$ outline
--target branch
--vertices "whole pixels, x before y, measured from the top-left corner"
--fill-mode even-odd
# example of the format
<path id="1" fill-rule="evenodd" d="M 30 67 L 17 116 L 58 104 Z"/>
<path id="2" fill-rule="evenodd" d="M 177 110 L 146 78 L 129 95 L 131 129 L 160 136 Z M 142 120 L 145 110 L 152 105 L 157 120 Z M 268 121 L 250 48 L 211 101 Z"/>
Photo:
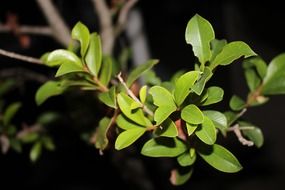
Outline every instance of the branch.
<path id="1" fill-rule="evenodd" d="M 133 93 L 128 87 L 121 76 L 121 71 L 117 76 L 117 77 L 122 85 L 123 85 L 127 92 L 130 97 L 141 105 L 141 106 L 146 113 L 152 116 L 155 114 L 148 108 L 143 104 L 140 101 Z"/>
<path id="2" fill-rule="evenodd" d="M 53 31 L 53 35 L 55 39 L 63 45 L 63 46 L 68 47 L 69 43 L 71 38 L 68 26 L 66 25 L 64 21 L 60 15 L 58 11 L 53 4 L 51 0 L 36 0 L 38 4 L 45 16 L 49 24 Z"/>
<path id="3" fill-rule="evenodd" d="M 227 129 L 229 131 L 233 131 L 237 137 L 240 142 L 244 145 L 249 146 L 253 146 L 254 144 L 253 142 L 248 140 L 243 137 L 240 129 L 238 124 L 235 124 L 235 125 Z"/>
<path id="4" fill-rule="evenodd" d="M 95 12 L 97 13 L 100 25 L 100 35 L 102 39 L 103 53 L 108 55 L 112 55 L 115 40 L 113 28 L 112 23 L 112 17 L 111 12 L 108 7 L 105 1 L 106 0 L 92 0 L 92 2 L 94 6 Z"/>
<path id="5" fill-rule="evenodd" d="M 43 62 L 39 59 L 32 57 L 19 54 L 12 52 L 7 51 L 2 49 L 0 49 L 0 55 L 1 55 L 15 59 L 16 59 L 27 62 L 37 64 L 43 64 Z"/>
<path id="6" fill-rule="evenodd" d="M 38 35 L 53 36 L 53 32 L 51 28 L 50 27 L 40 26 L 21 26 L 18 28 L 18 32 L 22 34 L 34 34 Z M 6 25 L 0 24 L 0 32 L 11 32 L 13 31 L 10 27 Z"/>
<path id="7" fill-rule="evenodd" d="M 125 26 L 127 21 L 127 17 L 129 12 L 134 5 L 139 1 L 137 0 L 127 0 L 127 1 L 122 8 L 119 14 L 118 19 L 115 30 L 116 37 L 117 36 L 121 33 Z"/>

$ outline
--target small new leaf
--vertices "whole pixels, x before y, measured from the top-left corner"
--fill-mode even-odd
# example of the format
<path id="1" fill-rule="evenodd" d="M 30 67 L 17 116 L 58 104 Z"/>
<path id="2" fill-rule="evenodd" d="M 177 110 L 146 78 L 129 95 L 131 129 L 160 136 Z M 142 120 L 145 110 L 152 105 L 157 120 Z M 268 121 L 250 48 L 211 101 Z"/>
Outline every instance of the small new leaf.
<path id="1" fill-rule="evenodd" d="M 90 34 L 88 29 L 85 25 L 80 22 L 77 22 L 77 23 L 72 30 L 71 34 L 73 39 L 77 40 L 79 41 L 81 46 L 80 53 L 82 57 L 84 57 L 88 47 L 89 43 Z"/>
<path id="2" fill-rule="evenodd" d="M 142 104 L 144 104 L 146 100 L 147 94 L 147 86 L 145 85 L 140 89 L 139 94 L 140 100 Z"/>
<path id="3" fill-rule="evenodd" d="M 208 68 L 210 67 L 205 67 L 205 68 L 200 78 L 199 79 L 192 88 L 192 89 L 196 94 L 200 96 L 202 93 L 204 89 L 206 83 L 211 77 L 213 75 L 210 69 Z"/>

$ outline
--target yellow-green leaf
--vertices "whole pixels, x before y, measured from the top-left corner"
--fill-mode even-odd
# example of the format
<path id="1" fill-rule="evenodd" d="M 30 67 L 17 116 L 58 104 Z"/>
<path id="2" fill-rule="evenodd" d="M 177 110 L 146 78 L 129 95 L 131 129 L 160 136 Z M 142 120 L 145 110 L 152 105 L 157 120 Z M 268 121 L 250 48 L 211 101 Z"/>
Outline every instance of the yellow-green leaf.
<path id="1" fill-rule="evenodd" d="M 73 27 L 71 34 L 73 39 L 78 40 L 80 42 L 81 46 L 80 53 L 83 58 L 87 50 L 89 43 L 90 34 L 88 29 L 85 25 L 80 22 L 76 22 L 78 23 Z"/>
<path id="2" fill-rule="evenodd" d="M 198 124 L 203 123 L 204 119 L 204 116 L 200 109 L 195 105 L 193 104 L 191 104 L 189 105 L 184 108 L 183 109 L 181 113 L 181 118 L 188 123 L 193 124 Z"/>
<path id="3" fill-rule="evenodd" d="M 64 63 L 72 63 L 79 66 L 79 67 L 82 66 L 82 63 L 78 56 L 72 52 L 67 50 L 61 49 L 57 49 L 59 50 L 52 51 L 52 52 L 48 54 L 48 56 L 46 60 L 46 65 L 51 66 L 58 66 Z"/>
<path id="4" fill-rule="evenodd" d="M 90 36 L 89 47 L 86 53 L 85 60 L 86 63 L 88 68 L 92 75 L 96 76 L 97 77 L 101 67 L 102 59 L 102 54 L 101 41 L 100 36 L 96 33 L 92 33 Z"/>
<path id="5" fill-rule="evenodd" d="M 178 134 L 177 128 L 174 122 L 170 119 L 166 119 L 159 127 L 158 126 L 154 132 L 155 134 L 159 136 L 170 137 L 176 137 Z"/>
<path id="6" fill-rule="evenodd" d="M 116 140 L 115 145 L 115 149 L 120 150 L 129 146 L 134 143 L 137 139 L 143 135 L 146 130 L 146 128 L 139 127 L 135 128 L 129 129 L 119 134 L 119 135 Z"/>
<path id="7" fill-rule="evenodd" d="M 59 95 L 63 93 L 65 89 L 60 84 L 60 82 L 54 81 L 49 81 L 45 83 L 37 90 L 35 97 L 35 100 L 37 104 L 37 105 L 41 105 L 43 103 L 49 98 L 53 96 Z"/>
<path id="8" fill-rule="evenodd" d="M 205 116 L 204 119 L 203 123 L 196 129 L 195 134 L 200 140 L 206 144 L 211 145 L 215 143 L 216 141 L 216 136 L 217 136 L 215 127 L 213 123 L 209 118 Z"/>

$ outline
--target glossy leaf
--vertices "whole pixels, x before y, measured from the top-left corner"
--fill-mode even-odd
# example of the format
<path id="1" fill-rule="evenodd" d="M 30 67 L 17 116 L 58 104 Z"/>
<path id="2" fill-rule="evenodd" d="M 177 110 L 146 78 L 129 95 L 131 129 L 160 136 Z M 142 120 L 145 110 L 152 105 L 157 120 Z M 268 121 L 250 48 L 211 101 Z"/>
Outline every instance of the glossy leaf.
<path id="1" fill-rule="evenodd" d="M 171 95 L 170 92 L 164 88 L 159 86 L 152 86 L 154 87 L 150 88 L 149 93 L 150 94 L 152 95 L 154 104 L 158 107 L 157 108 L 155 111 L 154 116 L 154 120 L 156 121 L 156 125 L 160 125 L 166 118 L 170 116 L 170 114 L 174 112 L 177 109 L 173 99 L 172 93 Z"/>
<path id="2" fill-rule="evenodd" d="M 149 60 L 145 63 L 140 65 L 130 72 L 130 73 L 127 79 L 126 83 L 129 88 L 133 83 L 134 82 L 142 75 L 147 71 L 151 69 L 153 66 L 157 64 L 159 60 L 153 59 L 154 60 Z"/>
<path id="3" fill-rule="evenodd" d="M 202 146 L 198 148 L 198 154 L 210 165 L 216 169 L 223 172 L 230 173 L 234 173 L 240 171 L 242 168 L 241 164 L 239 162 L 235 156 L 229 151 L 225 148 L 217 144 L 212 145 L 214 146 Z"/>
<path id="4" fill-rule="evenodd" d="M 204 89 L 206 82 L 211 78 L 212 74 L 211 70 L 207 67 L 206 66 L 201 76 L 192 88 L 192 89 L 197 95 L 201 95 Z"/>
<path id="5" fill-rule="evenodd" d="M 146 100 L 147 94 L 147 86 L 145 85 L 140 89 L 139 94 L 140 100 L 142 104 L 144 104 Z"/>
<path id="6" fill-rule="evenodd" d="M 187 25 L 186 31 L 185 34 L 185 38 L 187 43 L 192 45 L 193 50 L 194 54 L 199 60 L 200 63 L 203 64 L 210 60 L 211 56 L 210 43 L 215 37 L 214 31 L 210 23 L 205 19 L 197 14 L 195 16 L 191 18 Z"/>
<path id="7" fill-rule="evenodd" d="M 193 104 L 191 104 L 182 109 L 181 114 L 181 118 L 185 121 L 191 124 L 198 124 L 203 123 L 204 119 L 204 116 L 200 109 L 195 105 Z"/>
<path id="8" fill-rule="evenodd" d="M 129 129 L 119 134 L 119 135 L 116 140 L 115 145 L 115 149 L 120 150 L 129 146 L 134 143 L 137 139 L 143 135 L 146 130 L 146 128 L 139 127 L 137 128 Z"/>
<path id="9" fill-rule="evenodd" d="M 69 64 L 68 62 L 66 63 L 61 64 L 55 76 L 58 77 L 62 76 L 63 75 L 75 72 L 85 72 L 83 65 L 81 65 L 75 64 L 71 62 Z"/>
<path id="10" fill-rule="evenodd" d="M 80 53 L 82 57 L 84 57 L 86 52 L 88 48 L 89 43 L 90 35 L 88 28 L 83 24 L 81 22 L 77 22 L 77 23 L 72 30 L 71 34 L 73 39 L 77 40 L 79 41 L 81 46 Z"/>
<path id="11" fill-rule="evenodd" d="M 186 147 L 184 143 L 180 140 L 176 138 L 158 137 L 159 138 L 151 139 L 145 143 L 141 151 L 141 154 L 151 157 L 175 157 L 181 154 L 186 151 Z"/>
<path id="12" fill-rule="evenodd" d="M 230 108 L 235 111 L 237 111 L 242 110 L 245 106 L 246 104 L 244 100 L 243 100 L 239 97 L 235 95 L 230 99 Z"/>
<path id="13" fill-rule="evenodd" d="M 211 49 L 212 55 L 210 61 L 211 63 L 216 57 L 222 50 L 227 43 L 227 42 L 228 41 L 224 40 L 213 39 L 210 44 L 211 45 Z"/>
<path id="14" fill-rule="evenodd" d="M 177 128 L 174 122 L 170 119 L 166 119 L 161 125 L 162 126 L 157 127 L 155 131 L 154 132 L 155 134 L 159 136 L 170 137 L 176 137 L 178 134 Z"/>
<path id="15" fill-rule="evenodd" d="M 78 56 L 75 54 L 73 52 L 62 49 L 57 49 L 59 50 L 52 51 L 48 56 L 46 61 L 46 65 L 51 66 L 58 66 L 64 63 L 74 64 L 78 66 L 78 67 L 82 66 L 82 63 Z"/>
<path id="16" fill-rule="evenodd" d="M 186 127 L 188 136 L 192 135 L 195 131 L 197 129 L 198 125 L 191 124 L 186 122 Z"/>
<path id="17" fill-rule="evenodd" d="M 178 106 L 179 106 L 183 103 L 185 99 L 189 94 L 191 89 L 198 78 L 200 73 L 199 71 L 191 71 L 184 74 L 177 79 L 175 84 L 174 97 L 175 101 L 177 105 Z"/>
<path id="18" fill-rule="evenodd" d="M 223 97 L 224 93 L 223 89 L 219 87 L 213 86 L 214 87 L 209 87 L 207 90 L 207 96 L 208 94 L 207 98 L 201 105 L 205 106 L 217 103 L 223 100 Z"/>
<path id="19" fill-rule="evenodd" d="M 6 109 L 2 117 L 3 121 L 3 123 L 5 126 L 9 125 L 11 121 L 15 115 L 18 111 L 21 106 L 21 103 L 19 102 L 15 102 L 11 104 L 6 108 Z"/>
<path id="20" fill-rule="evenodd" d="M 284 81 L 285 75 L 285 53 L 283 53 L 274 58 L 270 63 L 268 67 L 266 75 L 264 79 L 264 84 L 262 90 L 262 94 L 267 95 L 285 94 L 285 79 Z"/>
<path id="21" fill-rule="evenodd" d="M 241 41 L 234 41 L 236 42 L 232 42 L 225 45 L 223 49 L 216 57 L 213 61 L 210 66 L 212 68 L 214 68 L 219 65 L 227 65 L 231 63 L 235 60 L 243 56 L 246 58 L 252 56 L 256 55 L 256 53 L 245 43 Z"/>
<path id="22" fill-rule="evenodd" d="M 100 120 L 99 125 L 96 129 L 95 136 L 95 147 L 100 150 L 102 151 L 103 150 L 106 148 L 109 142 L 108 138 L 107 137 L 107 133 L 110 127 L 112 122 L 110 118 L 105 117 Z"/>
<path id="23" fill-rule="evenodd" d="M 54 81 L 49 81 L 45 83 L 37 90 L 35 97 L 35 98 L 37 105 L 41 105 L 43 103 L 49 98 L 53 96 L 59 95 L 63 93 L 65 89 L 61 87 L 60 82 Z"/>
<path id="24" fill-rule="evenodd" d="M 102 59 L 102 52 L 101 41 L 100 36 L 96 33 L 92 33 L 90 36 L 89 47 L 86 53 L 85 60 L 86 63 L 88 68 L 92 75 L 96 76 L 97 77 L 101 67 Z"/>
<path id="25" fill-rule="evenodd" d="M 240 128 L 242 132 L 242 134 L 246 137 L 251 141 L 253 142 L 255 146 L 259 148 L 262 147 L 263 143 L 264 143 L 264 139 L 262 131 L 257 127 L 249 123 L 243 122 L 239 122 Z"/>
<path id="26" fill-rule="evenodd" d="M 116 89 L 114 86 L 110 88 L 109 91 L 100 93 L 98 96 L 99 100 L 105 104 L 106 105 L 115 109 L 117 109 L 116 100 Z"/>
<path id="27" fill-rule="evenodd" d="M 194 155 L 191 156 L 190 153 L 190 148 L 189 151 L 187 151 L 178 157 L 177 156 L 177 160 L 179 164 L 179 165 L 184 167 L 193 165 L 196 160 L 196 154 L 194 151 Z"/>
<path id="28" fill-rule="evenodd" d="M 203 114 L 212 120 L 212 121 L 216 128 L 220 130 L 225 137 L 226 135 L 228 126 L 227 121 L 227 120 L 226 116 L 222 113 L 217 111 L 211 110 L 206 110 L 208 111 L 203 111 Z"/>
<path id="29" fill-rule="evenodd" d="M 39 140 L 39 142 L 35 143 L 32 147 L 30 151 L 30 160 L 33 162 L 37 161 L 40 156 L 42 152 L 42 144 Z"/>
<path id="30" fill-rule="evenodd" d="M 182 185 L 188 181 L 191 177 L 193 172 L 193 170 L 191 167 L 190 171 L 182 173 L 181 173 L 177 170 L 172 170 L 171 172 L 170 181 L 172 185 Z"/>
<path id="31" fill-rule="evenodd" d="M 112 64 L 113 66 L 112 59 L 108 56 L 103 59 L 103 61 L 102 68 L 101 68 L 99 80 L 103 85 L 108 86 L 109 83 L 111 79 L 112 73 Z"/>
<path id="32" fill-rule="evenodd" d="M 150 126 L 152 125 L 150 121 L 146 118 L 145 117 L 142 110 L 140 109 L 134 110 L 134 111 L 130 109 L 131 106 L 134 101 L 134 100 L 124 93 L 122 91 L 121 93 L 117 95 L 117 98 L 118 104 L 121 110 L 124 114 L 127 117 L 136 123 L 137 123 L 143 126 Z"/>
<path id="33" fill-rule="evenodd" d="M 212 120 L 205 116 L 204 121 L 200 126 L 196 129 L 195 134 L 198 138 L 206 144 L 211 145 L 215 143 L 216 142 L 216 138 L 217 136 L 215 126 L 212 121 Z"/>
<path id="34" fill-rule="evenodd" d="M 143 127 L 139 125 L 130 120 L 123 115 L 121 114 L 117 117 L 116 122 L 119 128 L 120 127 L 122 129 L 127 130 L 136 128 L 141 127 Z"/>

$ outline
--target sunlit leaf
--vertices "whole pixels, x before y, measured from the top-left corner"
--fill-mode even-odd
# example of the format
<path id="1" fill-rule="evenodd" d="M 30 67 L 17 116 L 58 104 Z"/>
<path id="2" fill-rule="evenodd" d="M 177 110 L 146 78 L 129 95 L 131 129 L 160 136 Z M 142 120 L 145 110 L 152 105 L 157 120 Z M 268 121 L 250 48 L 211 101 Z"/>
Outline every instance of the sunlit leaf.
<path id="1" fill-rule="evenodd" d="M 143 135 L 146 130 L 146 128 L 139 127 L 135 128 L 129 129 L 119 134 L 119 135 L 116 140 L 115 145 L 115 149 L 120 150 L 129 146 L 134 143 L 137 139 Z"/>
<path id="2" fill-rule="evenodd" d="M 140 101 L 144 104 L 146 100 L 147 94 L 147 86 L 145 85 L 140 89 L 139 93 Z"/>
<path id="3" fill-rule="evenodd" d="M 49 98 L 53 96 L 59 95 L 63 93 L 65 89 L 60 85 L 60 82 L 54 81 L 49 81 L 45 83 L 37 90 L 35 98 L 37 105 L 41 105 L 43 103 Z"/>
<path id="4" fill-rule="evenodd" d="M 85 25 L 80 22 L 76 22 L 78 23 L 73 27 L 71 34 L 73 39 L 78 40 L 80 42 L 81 46 L 80 53 L 83 58 L 87 50 L 89 43 L 90 34 L 88 29 Z"/>
<path id="5" fill-rule="evenodd" d="M 170 137 L 176 137 L 178 134 L 177 128 L 174 122 L 170 119 L 166 119 L 161 125 L 162 126 L 157 127 L 156 131 L 155 129 L 155 134 L 159 136 Z"/>
<path id="6" fill-rule="evenodd" d="M 89 70 L 92 74 L 93 75 L 97 77 L 101 67 L 102 59 L 102 52 L 101 41 L 100 37 L 97 33 L 93 33 L 90 35 L 89 46 L 89 47 L 86 53 L 85 60 L 86 63 Z"/>
<path id="7" fill-rule="evenodd" d="M 116 90 L 114 86 L 110 88 L 109 91 L 100 93 L 98 96 L 99 100 L 108 106 L 113 108 L 115 109 L 117 108 L 116 101 Z"/>
<path id="8" fill-rule="evenodd" d="M 204 116 L 200 109 L 195 105 L 193 104 L 191 104 L 182 109 L 181 114 L 181 118 L 185 121 L 191 124 L 198 124 L 203 123 L 204 119 Z"/>
<path id="9" fill-rule="evenodd" d="M 215 127 L 213 123 L 209 118 L 205 116 L 204 119 L 203 123 L 200 125 L 198 127 L 195 131 L 195 135 L 202 141 L 206 144 L 211 145 L 215 143 L 216 142 L 216 138 L 217 136 Z"/>
<path id="10" fill-rule="evenodd" d="M 48 56 L 45 64 L 49 66 L 58 66 L 64 63 L 73 64 L 77 65 L 79 67 L 83 66 L 82 65 L 82 63 L 78 56 L 72 52 L 67 50 L 61 49 L 57 49 L 59 50 L 52 51 Z"/>
<path id="11" fill-rule="evenodd" d="M 77 72 L 87 72 L 84 69 L 83 65 L 81 65 L 75 64 L 71 62 L 67 62 L 62 64 L 61 64 L 55 76 L 58 77 L 59 77 L 66 74 Z"/>

